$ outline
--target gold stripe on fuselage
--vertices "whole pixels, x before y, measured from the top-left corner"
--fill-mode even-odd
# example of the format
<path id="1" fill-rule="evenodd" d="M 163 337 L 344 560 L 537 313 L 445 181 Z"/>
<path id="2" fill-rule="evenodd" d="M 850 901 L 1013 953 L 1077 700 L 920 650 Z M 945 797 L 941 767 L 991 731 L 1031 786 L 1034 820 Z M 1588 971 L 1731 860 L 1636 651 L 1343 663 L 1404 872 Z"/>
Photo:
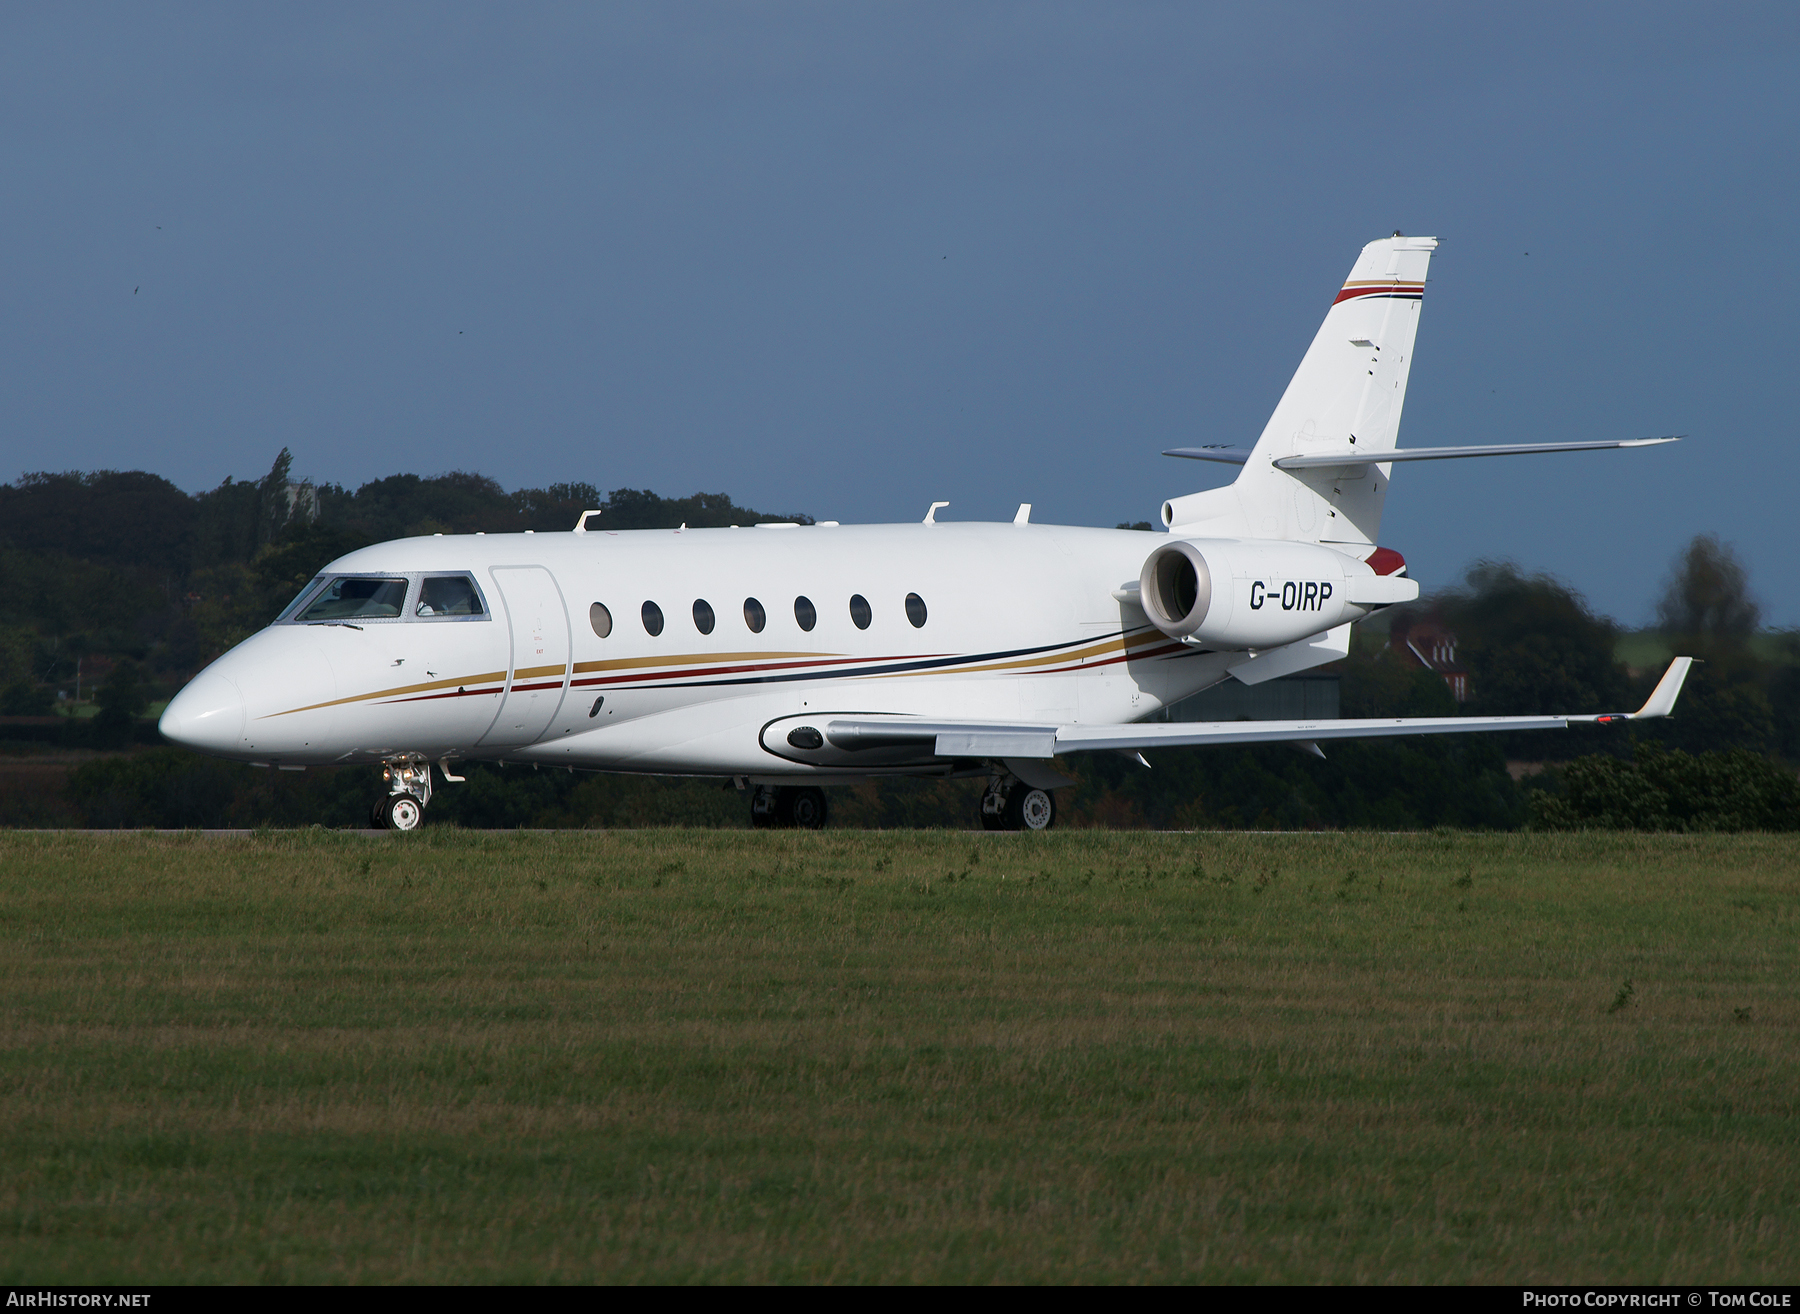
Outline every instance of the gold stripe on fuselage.
<path id="1" fill-rule="evenodd" d="M 1153 642 L 1166 641 L 1166 637 L 1158 631 L 1130 638 L 1117 637 L 1070 652 L 1038 656 L 1012 661 L 946 669 L 940 668 L 922 671 L 885 673 L 872 678 L 900 678 L 938 674 L 962 674 L 1024 669 L 1031 667 L 1053 666 L 1132 649 Z"/>
<path id="2" fill-rule="evenodd" d="M 627 671 L 739 661 L 768 662 L 787 660 L 859 660 L 842 654 L 780 651 L 692 654 L 585 661 L 570 666 L 554 665 L 520 668 L 512 673 L 512 681 L 604 671 Z M 874 677 L 883 679 L 952 674 L 984 673 L 1061 665 L 1129 650 L 1166 639 L 1159 631 L 1128 637 L 1118 636 L 1066 652 L 1038 655 L 1017 660 L 958 667 L 952 663 L 923 670 L 883 673 Z M 506 682 L 507 672 L 497 672 L 411 684 L 330 700 L 270 714 L 265 719 L 346 704 L 396 698 L 471 685 Z M 858 672 L 842 669 L 819 673 L 821 677 L 853 678 Z"/>
<path id="3" fill-rule="evenodd" d="M 575 674 L 606 670 L 636 669 L 740 660 L 829 659 L 842 654 L 798 652 L 691 654 L 575 663 L 572 669 Z M 258 719 L 266 719 L 346 704 L 393 698 L 463 686 L 507 681 L 507 672 L 499 671 L 479 675 L 446 679 L 389 688 L 284 710 Z M 512 681 L 565 674 L 571 669 L 563 664 L 518 669 L 512 673 Z"/>
<path id="4" fill-rule="evenodd" d="M 476 684 L 505 681 L 506 675 L 505 670 L 477 675 L 445 679 L 397 687 L 370 693 L 345 697 L 274 713 L 259 719 L 264 719 L 350 703 Z M 559 667 L 545 668 L 550 671 L 558 671 Z"/>

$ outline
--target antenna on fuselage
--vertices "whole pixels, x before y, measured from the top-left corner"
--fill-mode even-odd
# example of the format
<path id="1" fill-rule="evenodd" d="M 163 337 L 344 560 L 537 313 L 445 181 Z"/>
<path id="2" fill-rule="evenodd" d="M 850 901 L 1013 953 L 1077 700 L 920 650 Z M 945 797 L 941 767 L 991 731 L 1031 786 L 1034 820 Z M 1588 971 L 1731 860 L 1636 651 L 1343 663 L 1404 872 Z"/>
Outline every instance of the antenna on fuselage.
<path id="1" fill-rule="evenodd" d="M 587 522 L 590 517 L 601 515 L 604 508 L 585 510 L 581 513 L 572 532 L 578 534 L 584 534 L 588 532 L 586 528 Z"/>

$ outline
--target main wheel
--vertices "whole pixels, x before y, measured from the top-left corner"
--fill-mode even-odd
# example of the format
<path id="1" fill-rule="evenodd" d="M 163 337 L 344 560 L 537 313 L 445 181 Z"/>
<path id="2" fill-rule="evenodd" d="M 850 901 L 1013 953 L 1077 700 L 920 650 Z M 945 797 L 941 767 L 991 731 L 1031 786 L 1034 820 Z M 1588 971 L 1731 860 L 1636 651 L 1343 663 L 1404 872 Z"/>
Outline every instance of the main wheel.
<path id="1" fill-rule="evenodd" d="M 1007 800 L 1005 815 L 1006 828 L 1011 830 L 1042 831 L 1050 829 L 1054 823 L 1056 811 L 1052 792 L 1044 789 L 1017 786 Z"/>
<path id="2" fill-rule="evenodd" d="M 785 824 L 802 829 L 820 829 L 825 826 L 827 818 L 827 802 L 822 790 L 815 787 L 785 788 L 779 809 Z"/>
<path id="3" fill-rule="evenodd" d="M 381 804 L 382 823 L 388 829 L 404 832 L 416 831 L 422 824 L 424 816 L 424 807 L 416 796 L 406 793 L 389 795 Z"/>

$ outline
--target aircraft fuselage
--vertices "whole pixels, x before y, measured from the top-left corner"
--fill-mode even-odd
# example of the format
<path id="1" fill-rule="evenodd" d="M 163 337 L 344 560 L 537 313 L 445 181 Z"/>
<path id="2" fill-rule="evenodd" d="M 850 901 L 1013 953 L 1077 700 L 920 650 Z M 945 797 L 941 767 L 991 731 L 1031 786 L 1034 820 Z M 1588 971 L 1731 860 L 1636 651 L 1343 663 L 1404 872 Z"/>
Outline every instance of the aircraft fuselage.
<path id="1" fill-rule="evenodd" d="M 1068 724 L 1134 722 L 1223 678 L 1230 657 L 1174 642 L 1149 624 L 1137 604 L 1116 598 L 1163 536 L 1140 532 L 1016 524 L 758 527 L 736 529 L 434 536 L 386 542 L 342 557 L 321 574 L 393 581 L 394 613 L 305 619 L 308 599 L 213 663 L 172 703 L 163 725 L 170 737 L 217 755 L 283 766 L 381 761 L 406 752 L 432 760 L 519 760 L 615 771 L 779 778 L 828 778 L 946 767 L 886 752 L 836 766 L 762 737 L 765 725 L 800 714 L 875 713 Z M 474 615 L 420 614 L 427 580 L 472 579 L 480 611 Z"/>

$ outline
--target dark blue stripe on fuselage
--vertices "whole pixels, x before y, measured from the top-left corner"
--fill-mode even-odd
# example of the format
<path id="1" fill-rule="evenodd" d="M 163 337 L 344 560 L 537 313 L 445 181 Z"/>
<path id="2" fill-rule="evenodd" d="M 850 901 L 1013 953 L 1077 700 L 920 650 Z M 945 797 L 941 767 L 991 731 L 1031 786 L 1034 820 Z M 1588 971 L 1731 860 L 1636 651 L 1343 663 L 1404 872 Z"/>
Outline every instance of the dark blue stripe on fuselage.
<path id="1" fill-rule="evenodd" d="M 849 669 L 842 668 L 699 680 L 661 682 L 627 687 L 634 689 L 674 689 L 719 687 L 847 678 L 940 669 L 1027 656 L 1086 646 L 1126 636 L 1121 632 L 1061 644 L 969 656 L 932 659 Z M 571 688 L 580 685 L 581 681 L 572 681 Z"/>

